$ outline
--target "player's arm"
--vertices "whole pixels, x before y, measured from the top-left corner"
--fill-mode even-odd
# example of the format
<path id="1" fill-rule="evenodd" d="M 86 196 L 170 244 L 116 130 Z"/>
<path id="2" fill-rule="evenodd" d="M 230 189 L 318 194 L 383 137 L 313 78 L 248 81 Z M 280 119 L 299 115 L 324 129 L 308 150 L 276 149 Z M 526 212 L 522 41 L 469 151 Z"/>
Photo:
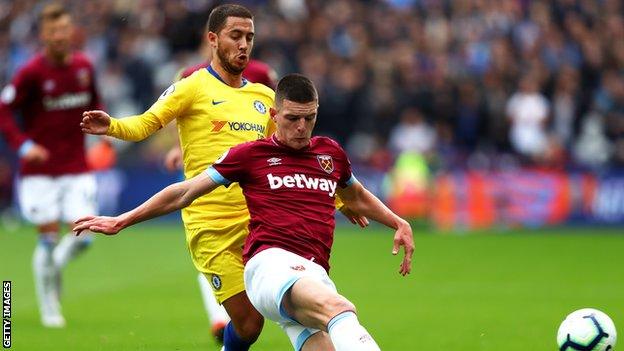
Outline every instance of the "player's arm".
<path id="1" fill-rule="evenodd" d="M 142 114 L 119 119 L 113 118 L 105 112 L 100 110 L 85 111 L 80 125 L 83 132 L 90 134 L 101 135 L 108 135 L 120 139 L 130 141 L 139 141 L 144 139 L 166 125 L 175 118 L 182 115 L 193 103 L 198 90 L 196 86 L 196 79 L 189 79 L 182 80 L 168 87 L 150 109 Z"/>
<path id="2" fill-rule="evenodd" d="M 11 148 L 17 152 L 20 158 L 29 163 L 41 163 L 46 161 L 49 157 L 49 152 L 42 146 L 37 144 L 32 140 L 17 126 L 14 113 L 14 110 L 20 109 L 28 103 L 28 98 L 35 83 L 26 69 L 22 69 L 17 74 L 11 83 L 5 87 L 0 95 L 0 131 Z"/>
<path id="3" fill-rule="evenodd" d="M 110 235 L 114 235 L 123 229 L 137 223 L 161 216 L 188 206 L 197 198 L 212 191 L 221 185 L 216 182 L 206 173 L 202 173 L 190 179 L 170 185 L 159 192 L 139 206 L 132 210 L 115 217 L 99 216 L 89 216 L 81 218 L 76 221 L 76 226 L 72 229 L 78 234 L 84 230 Z"/>
<path id="4" fill-rule="evenodd" d="M 344 216 L 354 225 L 358 225 L 362 228 L 368 227 L 369 223 L 367 218 L 357 213 L 347 206 L 341 199 L 338 194 L 335 198 L 335 206 L 342 214 Z"/>
<path id="5" fill-rule="evenodd" d="M 413 236 L 411 227 L 408 222 L 401 218 L 393 212 L 380 200 L 366 189 L 356 180 L 353 178 L 346 188 L 338 188 L 338 194 L 342 200 L 349 208 L 358 213 L 394 229 L 395 233 L 392 254 L 396 255 L 402 245 L 405 253 L 399 273 L 403 275 L 410 273 L 411 269 L 411 261 L 414 250 Z"/>
<path id="6" fill-rule="evenodd" d="M 149 111 L 142 114 L 128 117 L 120 119 L 114 118 L 104 111 L 99 110 L 83 111 L 83 118 L 80 124 L 81 128 L 84 133 L 96 135 L 108 135 L 122 140 L 139 142 L 163 127 L 158 117 Z"/>

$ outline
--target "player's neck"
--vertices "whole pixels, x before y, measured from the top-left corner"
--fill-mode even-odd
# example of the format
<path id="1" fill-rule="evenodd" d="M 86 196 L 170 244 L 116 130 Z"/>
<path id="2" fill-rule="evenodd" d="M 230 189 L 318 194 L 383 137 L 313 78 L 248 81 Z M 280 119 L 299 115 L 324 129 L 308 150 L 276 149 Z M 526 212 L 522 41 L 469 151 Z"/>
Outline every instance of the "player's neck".
<path id="1" fill-rule="evenodd" d="M 218 74 L 219 78 L 226 84 L 232 87 L 237 88 L 242 87 L 243 83 L 242 73 L 237 75 L 229 72 L 224 69 L 220 62 L 213 60 L 210 65 L 214 71 Z"/>
<path id="2" fill-rule="evenodd" d="M 44 55 L 47 60 L 51 63 L 56 66 L 60 66 L 65 65 L 69 63 L 70 56 L 69 52 L 61 54 L 56 54 L 47 49 L 44 50 Z"/>
<path id="3" fill-rule="evenodd" d="M 282 137 L 278 129 L 274 134 L 273 136 L 275 140 L 278 144 L 294 150 L 299 150 L 306 149 L 304 148 L 311 146 L 309 140 L 307 144 L 302 146 L 297 144 L 291 144 L 287 142 L 286 138 Z"/>

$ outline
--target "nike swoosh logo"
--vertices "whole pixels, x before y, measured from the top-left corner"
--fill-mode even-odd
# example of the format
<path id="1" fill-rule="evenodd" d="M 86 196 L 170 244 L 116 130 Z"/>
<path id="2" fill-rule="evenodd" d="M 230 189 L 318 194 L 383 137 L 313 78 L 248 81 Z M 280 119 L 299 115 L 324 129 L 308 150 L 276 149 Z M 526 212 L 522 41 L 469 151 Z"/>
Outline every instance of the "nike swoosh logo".
<path id="1" fill-rule="evenodd" d="M 213 99 L 212 102 L 213 105 L 216 105 L 226 102 L 226 100 L 216 101 Z"/>

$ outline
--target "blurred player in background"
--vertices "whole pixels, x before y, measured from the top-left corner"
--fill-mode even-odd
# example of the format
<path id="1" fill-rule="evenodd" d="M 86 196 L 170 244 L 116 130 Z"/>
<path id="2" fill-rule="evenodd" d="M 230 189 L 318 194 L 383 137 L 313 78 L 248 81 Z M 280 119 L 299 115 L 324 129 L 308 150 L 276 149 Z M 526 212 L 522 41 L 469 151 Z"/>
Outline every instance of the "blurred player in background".
<path id="1" fill-rule="evenodd" d="M 198 280 L 203 301 L 211 326 L 211 331 L 217 340 L 222 342 L 224 329 L 230 319 L 223 306 L 219 304 L 215 298 L 210 284 L 203 273 L 198 273 Z M 250 59 L 248 64 L 245 68 L 242 73 L 243 78 L 251 82 L 263 84 L 271 88 L 275 87 L 276 72 L 267 64 L 258 60 Z M 198 70 L 206 69 L 209 66 L 212 56 L 209 43 L 206 39 L 202 44 L 201 51 L 207 59 L 205 62 L 191 66 L 181 71 L 176 80 L 179 80 L 188 77 Z M 169 150 L 165 157 L 165 167 L 172 172 L 182 169 L 183 165 L 183 161 L 182 152 L 179 143 Z M 171 123 L 168 127 L 172 125 L 175 123 Z"/>
<path id="2" fill-rule="evenodd" d="M 409 275 L 414 247 L 411 227 L 362 186 L 352 174 L 350 163 L 343 149 L 334 141 L 325 137 L 311 137 L 318 110 L 318 95 L 312 81 L 301 75 L 293 74 L 282 78 L 278 84 L 274 106 L 270 112 L 278 130 L 271 137 L 238 145 L 228 150 L 211 166 L 194 178 L 169 186 L 136 208 L 116 217 L 100 217 L 88 216 L 78 221 L 75 229 L 78 234 L 85 229 L 107 234 L 114 234 L 133 224 L 162 215 L 189 205 L 201 196 L 224 186 L 231 186 L 238 181 L 243 189 L 251 217 L 250 230 L 243 252 L 245 264 L 245 284 L 253 305 L 267 318 L 279 323 L 290 339 L 295 350 L 329 350 L 333 347 L 338 351 L 374 351 L 380 349 L 367 330 L 359 323 L 353 303 L 337 293 L 336 287 L 328 276 L 330 251 L 333 242 L 335 197 L 338 192 L 349 207 L 395 230 L 392 253 L 396 255 L 402 245 L 405 254 L 398 273 Z M 320 331 L 329 332 L 331 343 L 325 339 Z"/>
<path id="3" fill-rule="evenodd" d="M 43 8 L 40 17 L 40 38 L 43 44 L 43 50 L 29 61 L 17 73 L 10 84 L 3 89 L 0 104 L 0 130 L 12 148 L 16 150 L 20 158 L 18 194 L 21 209 L 24 217 L 37 226 L 40 237 L 34 253 L 33 264 L 36 291 L 43 325 L 47 327 L 63 327 L 65 323 L 60 304 L 61 270 L 75 256 L 89 246 L 90 237 L 78 238 L 72 235 L 66 235 L 59 241 L 61 222 L 71 223 L 78 218 L 96 210 L 96 185 L 94 177 L 89 171 L 85 154 L 85 137 L 79 126 L 83 110 L 91 108 L 101 108 L 94 80 L 95 76 L 93 67 L 84 54 L 72 50 L 73 23 L 70 14 L 60 4 L 49 4 Z M 23 131 L 18 126 L 14 118 L 14 113 L 19 113 L 23 120 Z"/>

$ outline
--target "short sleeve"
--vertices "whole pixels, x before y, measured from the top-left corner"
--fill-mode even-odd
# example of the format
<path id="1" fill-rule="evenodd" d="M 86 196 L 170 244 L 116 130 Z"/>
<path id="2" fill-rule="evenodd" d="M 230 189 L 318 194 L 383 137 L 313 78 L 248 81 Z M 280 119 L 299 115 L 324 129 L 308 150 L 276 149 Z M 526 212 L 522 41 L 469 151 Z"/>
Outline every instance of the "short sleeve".
<path id="1" fill-rule="evenodd" d="M 250 148 L 248 143 L 233 147 L 228 150 L 207 169 L 206 172 L 216 183 L 227 186 L 234 182 L 242 182 L 246 179 L 249 154 Z"/>
<path id="2" fill-rule="evenodd" d="M 27 68 L 22 68 L 16 75 L 10 84 L 3 88 L 0 94 L 0 132 L 6 139 L 11 148 L 17 150 L 28 138 L 18 127 L 14 118 L 13 112 L 20 109 L 28 103 L 30 97 L 38 95 L 34 91 L 34 77 Z"/>
<path id="3" fill-rule="evenodd" d="M 353 175 L 350 161 L 345 151 L 337 142 L 333 142 L 335 147 L 336 157 L 337 162 L 338 160 L 339 179 L 338 183 L 341 188 L 349 187 L 354 181 L 357 181 Z"/>
<path id="4" fill-rule="evenodd" d="M 20 69 L 13 79 L 10 84 L 4 87 L 0 96 L 1 98 L 1 103 L 11 108 L 22 108 L 28 100 L 28 98 L 34 96 L 33 89 L 35 85 L 35 79 L 30 71 L 32 71 L 27 67 Z"/>

